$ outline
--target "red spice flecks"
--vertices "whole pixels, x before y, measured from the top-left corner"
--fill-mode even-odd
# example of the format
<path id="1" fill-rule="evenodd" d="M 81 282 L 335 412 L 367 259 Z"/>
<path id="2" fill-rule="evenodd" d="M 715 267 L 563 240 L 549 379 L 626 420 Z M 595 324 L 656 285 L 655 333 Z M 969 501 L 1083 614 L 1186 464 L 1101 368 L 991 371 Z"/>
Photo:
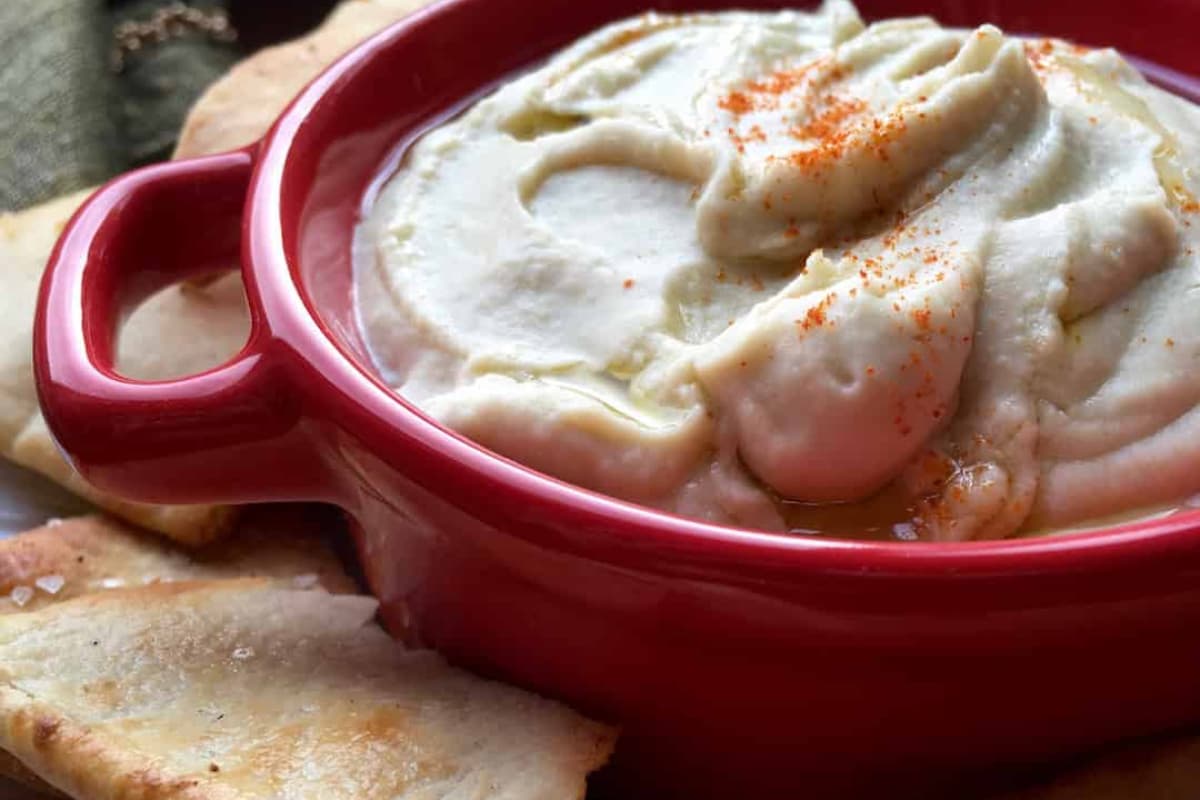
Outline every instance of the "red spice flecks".
<path id="1" fill-rule="evenodd" d="M 935 377 L 933 373 L 927 370 L 923 377 L 922 383 L 919 389 L 914 395 L 915 399 L 921 400 L 933 396 L 935 392 Z"/>
<path id="2" fill-rule="evenodd" d="M 794 109 L 803 109 L 808 119 L 790 130 L 791 135 L 799 140 L 823 142 L 846 126 L 847 119 L 866 110 L 866 103 L 861 99 L 831 91 L 832 86 L 846 77 L 846 69 L 837 63 L 831 54 L 791 69 L 783 69 L 759 79 L 748 81 L 718 99 L 718 106 L 732 114 L 736 121 L 750 112 L 772 111 L 783 112 L 785 126 Z M 727 132 L 739 151 L 743 153 L 747 141 L 767 142 L 767 134 L 757 123 L 744 133 L 731 127 Z"/>
<path id="3" fill-rule="evenodd" d="M 833 140 L 846 129 L 851 120 L 866 111 L 868 107 L 865 101 L 852 97 L 845 97 L 829 94 L 821 98 L 813 105 L 819 110 L 812 118 L 789 129 L 789 135 L 800 141 L 815 140 L 825 143 Z"/>
<path id="4" fill-rule="evenodd" d="M 928 491 L 939 490 L 946 485 L 955 474 L 956 466 L 954 461 L 946 455 L 934 449 L 926 449 L 913 462 L 914 472 L 919 486 Z"/>
<path id="5" fill-rule="evenodd" d="M 742 87 L 732 90 L 718 99 L 718 106 L 737 117 L 759 110 L 770 110 L 779 108 L 782 96 L 798 88 L 814 91 L 820 87 L 842 79 L 845 75 L 845 70 L 835 63 L 832 56 L 824 56 L 792 69 L 779 70 L 763 78 L 746 82 Z"/>
<path id="6" fill-rule="evenodd" d="M 746 114 L 755 109 L 754 102 L 747 93 L 740 91 L 733 91 L 721 98 L 718 102 L 719 107 L 737 116 Z"/>
<path id="7" fill-rule="evenodd" d="M 1027 59 L 1034 70 L 1039 73 L 1043 73 L 1058 65 L 1054 58 L 1055 52 L 1055 43 L 1049 39 L 1043 39 L 1036 41 L 1027 41 L 1022 44 Z"/>
<path id="8" fill-rule="evenodd" d="M 751 126 L 747 132 L 736 128 L 736 119 L 755 111 L 780 111 L 790 115 L 795 108 L 803 113 L 803 119 L 787 128 L 789 136 L 803 144 L 801 148 L 781 156 L 767 155 L 768 162 L 782 161 L 804 172 L 819 173 L 852 153 L 873 157 L 886 162 L 891 160 L 893 144 L 907 132 L 909 108 L 902 106 L 880 116 L 870 117 L 871 110 L 867 101 L 835 86 L 846 77 L 847 71 L 830 55 L 812 61 L 797 68 L 781 70 L 760 79 L 747 82 L 718 99 L 718 106 L 734 115 L 735 126 L 727 128 L 727 134 L 739 152 L 745 153 L 747 142 L 767 142 L 768 136 L 759 124 Z M 770 210 L 771 200 L 766 198 L 763 206 Z"/>
<path id="9" fill-rule="evenodd" d="M 735 146 L 739 153 L 745 153 L 745 139 L 732 127 L 728 127 L 727 132 L 728 136 Z"/>
<path id="10" fill-rule="evenodd" d="M 862 153 L 886 162 L 891 159 L 891 146 L 906 133 L 908 126 L 905 108 L 900 107 L 880 117 L 874 117 L 868 122 L 858 115 L 850 116 L 843 120 L 844 126 L 816 140 L 816 144 L 809 148 L 795 151 L 786 157 L 791 165 L 806 173 L 818 173 L 853 153 Z M 882 205 L 880 198 L 876 197 L 877 205 Z"/>
<path id="11" fill-rule="evenodd" d="M 923 309 L 917 309 L 912 312 L 913 319 L 919 329 L 923 331 L 927 331 L 931 329 L 931 323 L 932 313 L 930 309 L 925 308 Z"/>
<path id="12" fill-rule="evenodd" d="M 623 283 L 623 287 L 626 289 L 631 289 L 635 284 L 634 278 L 626 278 Z"/>
<path id="13" fill-rule="evenodd" d="M 779 71 L 763 79 L 749 82 L 748 87 L 754 93 L 779 96 L 786 93 L 805 82 L 815 86 L 825 85 L 845 78 L 845 69 L 834 61 L 833 56 L 825 56 L 809 62 L 795 69 Z"/>
<path id="14" fill-rule="evenodd" d="M 837 298 L 837 292 L 831 292 L 823 298 L 815 305 L 809 308 L 802 319 L 794 320 L 800 329 L 801 336 L 805 332 L 817 327 L 821 327 L 828 324 L 833 327 L 833 321 L 828 319 L 827 312 Z"/>
<path id="15" fill-rule="evenodd" d="M 1166 338 L 1165 343 L 1166 346 L 1170 348 L 1170 347 L 1174 347 L 1176 341 L 1172 338 Z"/>

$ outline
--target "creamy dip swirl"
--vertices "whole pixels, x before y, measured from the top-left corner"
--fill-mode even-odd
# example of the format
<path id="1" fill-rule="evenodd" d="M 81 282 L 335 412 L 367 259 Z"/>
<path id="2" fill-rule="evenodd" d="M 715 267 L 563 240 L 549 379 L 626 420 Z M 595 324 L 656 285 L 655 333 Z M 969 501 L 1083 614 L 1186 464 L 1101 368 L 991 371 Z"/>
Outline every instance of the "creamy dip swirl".
<path id="1" fill-rule="evenodd" d="M 864 503 L 882 491 L 905 497 L 904 534 L 942 540 L 1001 537 L 1175 501 L 1200 488 L 1200 208 L 1193 165 L 1200 162 L 1200 109 L 1151 86 L 1115 52 L 1007 37 L 994 27 L 950 31 L 925 18 L 865 24 L 847 2 L 828 2 L 817 12 L 644 15 L 594 32 L 419 140 L 358 231 L 357 301 L 366 338 L 385 378 L 435 418 L 499 453 L 585 488 L 703 518 L 769 529 L 786 527 L 783 499 L 811 506 Z"/>

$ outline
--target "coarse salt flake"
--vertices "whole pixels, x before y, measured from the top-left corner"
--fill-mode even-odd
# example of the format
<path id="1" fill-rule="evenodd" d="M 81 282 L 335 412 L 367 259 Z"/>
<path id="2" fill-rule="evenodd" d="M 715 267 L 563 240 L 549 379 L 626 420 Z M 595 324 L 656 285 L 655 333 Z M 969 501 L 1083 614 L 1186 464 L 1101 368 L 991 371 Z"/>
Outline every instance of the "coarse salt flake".
<path id="1" fill-rule="evenodd" d="M 65 577 L 55 574 L 38 577 L 35 582 L 35 586 L 45 592 L 52 595 L 56 594 L 61 590 L 65 583 Z"/>
<path id="2" fill-rule="evenodd" d="M 306 573 L 294 576 L 292 580 L 293 587 L 300 589 L 310 589 L 316 586 L 319 581 L 319 576 L 314 573 Z"/>

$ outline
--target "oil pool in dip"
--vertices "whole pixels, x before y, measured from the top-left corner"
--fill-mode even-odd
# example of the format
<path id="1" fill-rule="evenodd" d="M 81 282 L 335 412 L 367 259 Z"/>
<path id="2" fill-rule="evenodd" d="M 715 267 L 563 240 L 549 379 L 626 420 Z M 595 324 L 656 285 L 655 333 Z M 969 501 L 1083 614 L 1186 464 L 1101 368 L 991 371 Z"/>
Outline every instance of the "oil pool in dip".
<path id="1" fill-rule="evenodd" d="M 963 540 L 1058 528 L 1177 501 L 1200 488 L 1200 175 L 1200 108 L 1150 85 L 1117 54 L 1048 40 L 1021 40 L 988 26 L 971 31 L 945 29 L 925 18 L 864 24 L 850 4 L 830 1 L 818 12 L 645 15 L 598 30 L 420 139 L 358 230 L 356 292 L 364 332 L 380 371 L 404 395 L 442 422 L 499 453 L 580 486 L 697 517 L 766 529 L 808 528 L 842 534 L 873 530 L 905 538 Z"/>

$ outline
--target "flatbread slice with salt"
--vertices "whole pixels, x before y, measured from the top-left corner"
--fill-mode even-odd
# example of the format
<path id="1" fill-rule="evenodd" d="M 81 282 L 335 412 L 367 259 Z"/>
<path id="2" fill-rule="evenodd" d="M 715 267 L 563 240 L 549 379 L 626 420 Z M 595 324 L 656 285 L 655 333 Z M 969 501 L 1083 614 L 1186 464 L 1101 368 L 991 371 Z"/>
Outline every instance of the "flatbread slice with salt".
<path id="1" fill-rule="evenodd" d="M 234 800 L 268 797 L 319 797 L 323 800 L 402 800 L 406 798 L 478 798 L 550 800 L 583 796 L 587 774 L 607 760 L 615 733 L 555 703 L 450 668 L 431 651 L 406 651 L 372 621 L 377 605 L 371 598 L 282 588 L 260 579 L 155 585 L 96 593 L 28 613 L 0 616 L 0 744 L 53 785 L 75 797 Z"/>
<path id="2" fill-rule="evenodd" d="M 156 583 L 231 577 L 268 577 L 302 589 L 319 585 L 333 593 L 357 593 L 358 587 L 344 570 L 326 535 L 335 524 L 326 511 L 307 506 L 266 506 L 250 509 L 239 523 L 236 534 L 217 544 L 185 552 L 153 535 L 108 517 L 97 515 L 53 521 L 40 528 L 0 540 L 0 614 L 36 610 L 49 604 L 108 589 Z"/>
<path id="3" fill-rule="evenodd" d="M 252 507 L 239 520 L 236 534 L 216 544 L 186 552 L 152 534 L 100 515 L 54 520 L 40 528 L 0 540 L 0 614 L 27 612 L 89 593 L 122 587 L 201 579 L 262 576 L 296 588 L 319 586 L 332 593 L 355 593 L 358 585 L 346 574 L 328 539 L 334 522 L 329 510 L 310 506 L 289 505 Z M 0 774 L 44 795 L 62 796 L 6 751 L 0 750 Z"/>

